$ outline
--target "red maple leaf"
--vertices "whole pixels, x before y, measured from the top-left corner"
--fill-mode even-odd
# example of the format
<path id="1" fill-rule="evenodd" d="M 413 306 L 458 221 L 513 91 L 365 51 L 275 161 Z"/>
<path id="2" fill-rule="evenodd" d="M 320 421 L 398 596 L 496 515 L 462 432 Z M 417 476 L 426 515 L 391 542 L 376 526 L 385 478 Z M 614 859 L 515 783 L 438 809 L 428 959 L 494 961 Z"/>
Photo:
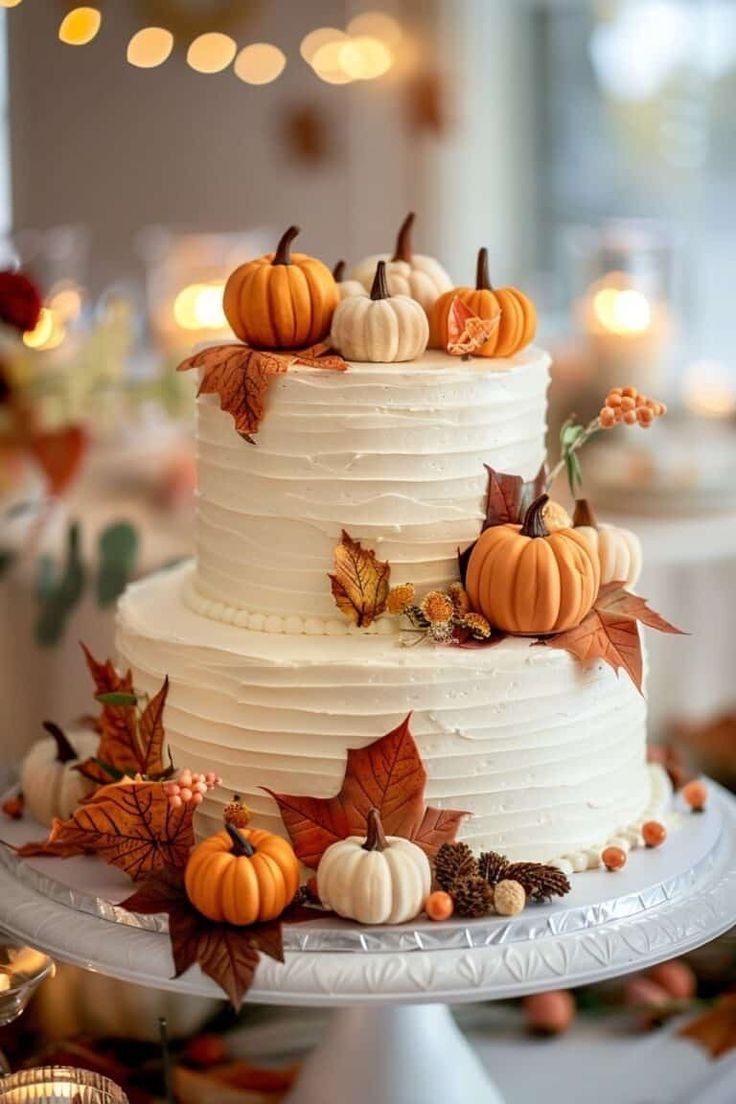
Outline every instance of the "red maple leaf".
<path id="1" fill-rule="evenodd" d="M 29 452 L 44 475 L 50 494 L 57 496 L 62 495 L 78 473 L 88 445 L 88 435 L 82 427 L 75 425 L 53 430 L 36 430 L 31 433 L 28 442 Z"/>
<path id="2" fill-rule="evenodd" d="M 432 857 L 443 843 L 454 841 L 461 821 L 469 813 L 450 809 L 441 810 L 425 805 L 424 793 L 427 775 L 416 743 L 410 731 L 409 714 L 396 729 L 365 747 L 348 750 L 343 784 L 338 794 L 330 798 L 288 795 L 267 790 L 277 803 L 284 823 L 298 856 L 306 866 L 315 869 L 327 847 L 341 839 L 365 834 L 368 814 L 372 808 L 378 809 L 385 833 L 413 840 Z"/>

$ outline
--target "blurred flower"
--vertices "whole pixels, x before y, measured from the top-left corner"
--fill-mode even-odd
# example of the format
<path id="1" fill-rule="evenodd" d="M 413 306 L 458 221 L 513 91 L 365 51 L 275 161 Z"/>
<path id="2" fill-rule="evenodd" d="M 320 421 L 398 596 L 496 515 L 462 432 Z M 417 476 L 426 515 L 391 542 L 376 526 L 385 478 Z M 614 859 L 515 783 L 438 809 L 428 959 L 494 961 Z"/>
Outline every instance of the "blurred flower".
<path id="1" fill-rule="evenodd" d="M 0 321 L 22 333 L 33 330 L 38 323 L 42 305 L 41 296 L 35 284 L 24 273 L 7 271 L 0 272 Z"/>

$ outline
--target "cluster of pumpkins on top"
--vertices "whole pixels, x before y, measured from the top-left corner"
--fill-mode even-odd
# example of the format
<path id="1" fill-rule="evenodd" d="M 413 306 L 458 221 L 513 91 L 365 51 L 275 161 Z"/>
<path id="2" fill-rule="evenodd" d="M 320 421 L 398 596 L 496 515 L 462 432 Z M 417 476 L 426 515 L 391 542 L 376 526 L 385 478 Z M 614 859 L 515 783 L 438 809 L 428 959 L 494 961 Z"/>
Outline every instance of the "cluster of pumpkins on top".
<path id="1" fill-rule="evenodd" d="M 487 358 L 509 358 L 529 344 L 536 333 L 536 312 L 532 301 L 521 291 L 512 287 L 493 288 L 489 280 L 487 250 L 479 250 L 475 287 L 456 287 L 437 259 L 413 252 L 411 241 L 414 213 L 409 214 L 399 230 L 393 255 L 372 255 L 356 266 L 349 279 L 343 280 L 344 262 L 339 262 L 333 273 L 317 258 L 290 250 L 299 228 L 292 226 L 282 235 L 276 251 L 239 266 L 230 276 L 225 287 L 223 306 L 228 322 L 238 338 L 256 349 L 287 349 L 308 347 L 326 339 L 349 361 L 386 363 L 409 361 L 419 358 L 427 348 L 448 349 L 448 322 L 453 302 L 457 298 L 482 320 L 498 322 L 489 338 L 475 354 Z"/>

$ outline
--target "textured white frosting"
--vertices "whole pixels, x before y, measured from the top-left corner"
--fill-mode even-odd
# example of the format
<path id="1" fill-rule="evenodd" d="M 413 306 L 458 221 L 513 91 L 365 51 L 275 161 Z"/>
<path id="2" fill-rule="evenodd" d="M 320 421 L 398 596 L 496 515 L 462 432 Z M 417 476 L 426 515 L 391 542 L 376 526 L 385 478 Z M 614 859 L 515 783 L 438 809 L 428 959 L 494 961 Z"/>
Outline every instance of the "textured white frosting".
<path id="1" fill-rule="evenodd" d="M 438 352 L 406 364 L 353 364 L 343 373 L 296 366 L 274 380 L 255 446 L 241 439 L 216 396 L 201 396 L 198 405 L 198 454 L 199 488 L 196 544 L 198 565 L 192 593 L 197 612 L 234 622 L 239 609 L 285 631 L 288 617 L 315 625 L 336 619 L 327 579 L 342 527 L 392 564 L 392 583 L 411 580 L 423 589 L 447 584 L 457 577 L 456 551 L 478 537 L 487 485 L 484 463 L 531 479 L 543 461 L 549 355 L 531 347 L 509 360 L 462 360 Z"/>
<path id="2" fill-rule="evenodd" d="M 137 687 L 151 692 L 167 673 L 172 681 L 165 724 L 176 764 L 221 773 L 224 789 L 206 798 L 203 812 L 215 827 L 231 791 L 241 794 L 263 826 L 283 831 L 277 808 L 262 786 L 285 792 L 330 796 L 340 788 L 347 750 L 375 740 L 413 711 L 412 727 L 429 774 L 427 797 L 433 804 L 472 812 L 462 834 L 473 846 L 497 848 L 512 858 L 538 860 L 573 854 L 578 870 L 587 852 L 589 863 L 610 837 L 629 832 L 651 803 L 650 775 L 645 763 L 645 703 L 629 680 L 599 662 L 584 668 L 566 653 L 514 639 L 488 649 L 464 650 L 424 644 L 407 649 L 393 636 L 309 637 L 261 633 L 201 617 L 187 607 L 181 596 L 192 580 L 194 567 L 189 563 L 132 586 L 119 604 L 117 646 L 123 661 L 132 666 Z"/>

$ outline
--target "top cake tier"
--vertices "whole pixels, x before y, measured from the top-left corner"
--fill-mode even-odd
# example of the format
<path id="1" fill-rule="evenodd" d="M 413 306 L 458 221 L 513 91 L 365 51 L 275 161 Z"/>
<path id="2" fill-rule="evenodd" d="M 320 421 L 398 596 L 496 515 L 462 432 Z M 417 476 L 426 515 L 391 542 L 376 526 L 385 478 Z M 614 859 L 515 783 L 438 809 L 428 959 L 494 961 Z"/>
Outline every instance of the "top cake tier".
<path id="1" fill-rule="evenodd" d="M 441 353 L 428 353 L 419 360 L 403 364 L 352 363 L 344 374 L 295 365 L 273 382 L 256 445 L 244 441 L 214 395 L 198 399 L 198 469 L 197 570 L 190 600 L 200 612 L 248 626 L 290 632 L 347 631 L 337 617 L 327 578 L 342 528 L 392 563 L 392 583 L 411 580 L 421 589 L 446 586 L 457 577 L 457 551 L 477 538 L 484 514 L 487 477 L 484 464 L 533 479 L 545 457 L 546 403 L 550 357 L 532 346 L 509 360 L 463 360 Z"/>

